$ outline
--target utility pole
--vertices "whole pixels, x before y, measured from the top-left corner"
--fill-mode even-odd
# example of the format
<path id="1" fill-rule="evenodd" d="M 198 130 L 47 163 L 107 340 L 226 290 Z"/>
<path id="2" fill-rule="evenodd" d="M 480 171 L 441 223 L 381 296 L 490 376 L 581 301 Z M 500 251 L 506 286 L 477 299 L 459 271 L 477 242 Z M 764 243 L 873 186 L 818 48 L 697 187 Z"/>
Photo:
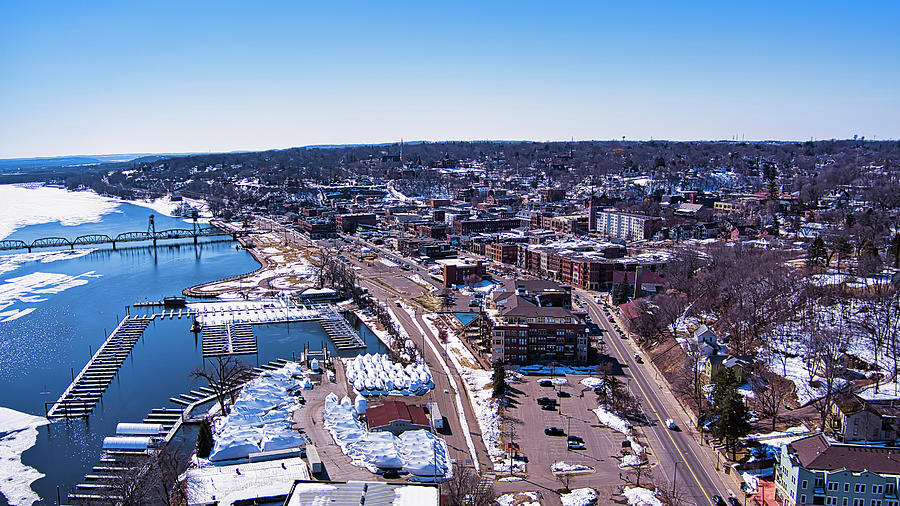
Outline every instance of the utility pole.
<path id="1" fill-rule="evenodd" d="M 677 473 L 678 461 L 675 461 L 674 466 L 673 482 L 672 487 L 672 495 L 673 499 L 676 498 L 677 491 L 676 486 Z"/>

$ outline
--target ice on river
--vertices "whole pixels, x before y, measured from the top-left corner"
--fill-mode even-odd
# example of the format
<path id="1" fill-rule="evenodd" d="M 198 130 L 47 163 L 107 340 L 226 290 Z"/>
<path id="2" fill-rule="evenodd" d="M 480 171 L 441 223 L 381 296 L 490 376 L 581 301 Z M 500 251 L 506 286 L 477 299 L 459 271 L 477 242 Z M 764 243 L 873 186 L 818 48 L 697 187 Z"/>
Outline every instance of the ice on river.
<path id="1" fill-rule="evenodd" d="M 90 278 L 95 278 L 101 276 L 93 271 L 89 271 L 75 276 L 57 273 L 36 272 L 23 276 L 5 279 L 0 285 L 0 323 L 8 322 L 26 315 L 36 309 L 32 305 L 47 300 L 46 295 L 59 293 L 71 288 L 87 284 Z M 15 307 L 18 305 L 26 305 L 29 307 Z"/>
<path id="2" fill-rule="evenodd" d="M 45 475 L 33 468 L 25 465 L 21 461 L 22 453 L 36 444 L 38 432 L 37 427 L 48 423 L 46 419 L 0 407 L 0 477 L 0 492 L 5 496 L 8 503 L 14 505 L 31 505 L 41 499 L 31 488 L 31 484 Z"/>

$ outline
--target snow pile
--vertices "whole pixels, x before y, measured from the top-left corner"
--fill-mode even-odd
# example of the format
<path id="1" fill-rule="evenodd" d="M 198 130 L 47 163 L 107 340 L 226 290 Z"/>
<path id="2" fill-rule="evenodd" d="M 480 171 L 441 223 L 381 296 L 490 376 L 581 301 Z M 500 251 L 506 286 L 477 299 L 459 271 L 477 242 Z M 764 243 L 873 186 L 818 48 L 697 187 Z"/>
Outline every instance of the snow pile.
<path id="1" fill-rule="evenodd" d="M 346 375 L 348 380 L 362 396 L 377 395 L 422 395 L 434 387 L 430 371 L 425 363 L 411 364 L 404 367 L 400 364 L 392 361 L 386 354 L 365 354 L 346 360 Z"/>
<path id="2" fill-rule="evenodd" d="M 595 490 L 591 488 L 581 488 L 572 490 L 571 493 L 561 495 L 561 499 L 563 506 L 589 506 L 597 503 L 598 496 Z"/>
<path id="3" fill-rule="evenodd" d="M 32 304 L 48 300 L 44 295 L 58 293 L 88 283 L 90 278 L 101 277 L 93 271 L 89 271 L 78 275 L 73 276 L 57 273 L 34 272 L 24 276 L 6 279 L 0 286 L 0 323 L 8 322 L 22 317 L 34 311 L 36 307 L 26 307 L 22 308 L 12 307 L 18 303 Z"/>
<path id="4" fill-rule="evenodd" d="M 630 443 L 633 454 L 625 455 L 620 464 L 621 468 L 629 467 L 642 464 L 646 461 L 643 448 L 635 439 L 631 424 L 618 415 L 609 411 L 602 407 L 599 407 L 593 410 L 600 423 L 614 430 L 623 434 Z"/>
<path id="5" fill-rule="evenodd" d="M 804 424 L 783 430 L 767 433 L 758 433 L 752 434 L 740 439 L 745 444 L 754 441 L 758 442 L 759 446 L 752 448 L 751 461 L 769 458 L 778 458 L 782 447 L 811 434 L 810 429 Z"/>
<path id="6" fill-rule="evenodd" d="M 0 202 L 4 202 L 4 209 L 0 216 L 0 239 L 4 239 L 21 227 L 46 223 L 58 222 L 64 226 L 75 226 L 87 223 L 99 223 L 103 215 L 117 211 L 118 203 L 113 199 L 100 196 L 92 192 L 71 192 L 63 189 L 30 185 L 0 185 Z"/>
<path id="7" fill-rule="evenodd" d="M 551 471 L 556 474 L 582 473 L 594 470 L 590 467 L 585 465 L 579 464 L 569 464 L 564 461 L 556 461 L 551 466 Z"/>
<path id="8" fill-rule="evenodd" d="M 3 478 L 0 482 L 0 491 L 10 505 L 31 505 L 41 499 L 31 488 L 32 483 L 45 476 L 34 468 L 24 465 L 21 460 L 22 453 L 36 444 L 38 433 L 37 427 L 48 423 L 46 419 L 0 407 L 0 474 Z"/>
<path id="9" fill-rule="evenodd" d="M 581 379 L 580 383 L 585 387 L 593 389 L 601 387 L 603 384 L 603 380 L 599 378 L 591 377 Z"/>
<path id="10" fill-rule="evenodd" d="M 496 498 L 495 501 L 502 506 L 540 506 L 540 502 L 538 500 L 539 496 L 537 492 L 530 491 L 532 492 L 517 492 L 504 494 Z"/>
<path id="11" fill-rule="evenodd" d="M 0 256 L 0 274 L 10 272 L 17 269 L 23 264 L 31 262 L 51 263 L 57 261 L 75 259 L 93 253 L 96 249 L 89 248 L 87 249 L 79 249 L 64 251 L 39 251 L 28 253 L 20 253 Z"/>
<path id="12" fill-rule="evenodd" d="M 495 460 L 493 464 L 494 473 L 511 473 L 515 472 L 520 473 L 525 473 L 527 468 L 526 461 L 515 459 L 504 458 L 499 460 Z"/>
<path id="13" fill-rule="evenodd" d="M 307 440 L 291 427 L 293 423 L 292 414 L 299 406 L 293 396 L 306 381 L 299 364 L 290 361 L 283 368 L 264 372 L 244 386 L 237 401 L 233 405 L 230 414 L 220 420 L 217 424 L 217 432 L 215 436 L 215 444 L 209 458 L 210 461 L 223 461 L 246 458 L 249 454 L 254 453 L 303 447 Z"/>
<path id="14" fill-rule="evenodd" d="M 369 432 L 359 418 L 356 410 L 347 396 L 339 401 L 335 393 L 331 393 L 325 398 L 324 417 L 324 425 L 330 432 L 335 442 L 354 464 L 375 472 L 380 468 L 402 469 L 419 478 L 419 482 L 436 475 L 442 480 L 453 475 L 445 442 L 427 431 L 421 430 L 404 432 L 399 438 L 388 432 Z"/>
<path id="15" fill-rule="evenodd" d="M 624 489 L 623 493 L 628 502 L 629 506 L 662 506 L 662 502 L 656 497 L 655 492 L 645 488 L 639 487 L 632 487 Z"/>
<path id="16" fill-rule="evenodd" d="M 568 382 L 566 378 L 562 377 L 554 377 L 549 379 L 550 382 L 555 386 L 562 386 L 568 384 Z"/>

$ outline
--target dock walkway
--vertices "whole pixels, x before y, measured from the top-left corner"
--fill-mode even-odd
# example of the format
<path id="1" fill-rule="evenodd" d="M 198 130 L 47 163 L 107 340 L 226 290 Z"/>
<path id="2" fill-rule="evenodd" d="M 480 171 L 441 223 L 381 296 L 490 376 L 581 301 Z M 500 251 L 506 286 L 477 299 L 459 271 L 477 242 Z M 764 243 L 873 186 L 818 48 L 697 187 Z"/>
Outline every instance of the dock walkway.
<path id="1" fill-rule="evenodd" d="M 47 412 L 47 419 L 55 419 L 88 416 L 99 401 L 102 395 L 118 372 L 120 366 L 124 362 L 152 319 L 151 317 L 137 316 L 126 316 L 120 323 L 59 398 L 55 401 Z"/>
<path id="2" fill-rule="evenodd" d="M 204 358 L 220 356 L 254 354 L 258 353 L 257 341 L 250 324 L 242 323 L 232 323 L 223 325 L 209 325 L 202 327 L 202 352 Z"/>

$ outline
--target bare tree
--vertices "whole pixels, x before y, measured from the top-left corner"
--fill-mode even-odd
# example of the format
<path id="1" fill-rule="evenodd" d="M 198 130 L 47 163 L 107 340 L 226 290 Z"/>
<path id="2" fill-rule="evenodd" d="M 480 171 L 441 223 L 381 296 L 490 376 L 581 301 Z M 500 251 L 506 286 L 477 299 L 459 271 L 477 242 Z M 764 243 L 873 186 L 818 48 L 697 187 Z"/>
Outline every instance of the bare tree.
<path id="1" fill-rule="evenodd" d="M 767 366 L 763 366 L 750 380 L 750 384 L 754 395 L 753 401 L 754 407 L 761 417 L 766 418 L 771 417 L 772 421 L 772 431 L 775 431 L 778 414 L 785 401 L 794 390 L 795 386 L 792 382 L 771 371 Z"/>
<path id="2" fill-rule="evenodd" d="M 814 402 L 820 416 L 820 428 L 825 431 L 828 418 L 832 411 L 836 398 L 836 394 L 846 386 L 843 380 L 846 369 L 846 350 L 847 342 L 846 335 L 839 331 L 832 329 L 824 329 L 811 335 L 810 342 L 810 367 L 817 378 L 811 381 L 820 383 L 819 398 Z"/>
<path id="3" fill-rule="evenodd" d="M 442 494 L 447 496 L 449 506 L 490 506 L 496 497 L 491 480 L 481 476 L 470 467 L 464 466 L 457 466 L 452 478 L 442 484 Z"/>
<path id="4" fill-rule="evenodd" d="M 222 414 L 227 414 L 226 405 L 226 399 L 229 394 L 233 395 L 236 388 L 249 379 L 249 368 L 232 355 L 217 356 L 202 367 L 191 372 L 192 377 L 206 380 L 209 387 L 215 392 Z"/>

